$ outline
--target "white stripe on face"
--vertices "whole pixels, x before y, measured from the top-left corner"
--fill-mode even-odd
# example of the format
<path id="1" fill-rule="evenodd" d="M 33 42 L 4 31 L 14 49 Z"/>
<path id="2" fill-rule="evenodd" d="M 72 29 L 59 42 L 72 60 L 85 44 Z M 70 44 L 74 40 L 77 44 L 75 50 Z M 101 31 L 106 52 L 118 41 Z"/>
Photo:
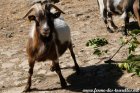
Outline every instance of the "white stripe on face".
<path id="1" fill-rule="evenodd" d="M 34 38 L 34 34 L 36 29 L 36 23 L 34 22 L 31 28 L 31 30 L 29 34 L 30 37 L 33 38 Z"/>

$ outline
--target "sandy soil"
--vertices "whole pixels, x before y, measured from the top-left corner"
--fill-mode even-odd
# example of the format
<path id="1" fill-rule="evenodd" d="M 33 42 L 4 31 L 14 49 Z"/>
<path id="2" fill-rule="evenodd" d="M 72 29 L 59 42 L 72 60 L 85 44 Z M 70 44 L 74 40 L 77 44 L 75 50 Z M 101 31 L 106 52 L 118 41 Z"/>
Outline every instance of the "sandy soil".
<path id="1" fill-rule="evenodd" d="M 72 68 L 74 66 L 73 61 L 68 50 L 60 59 L 60 63 L 62 70 L 63 75 L 68 83 L 68 87 L 65 89 L 61 89 L 60 82 L 56 73 L 49 70 L 51 62 L 50 61 L 42 63 L 36 63 L 32 80 L 33 81 L 32 92 L 30 93 L 70 93 L 83 92 L 83 89 L 93 89 L 97 88 L 102 89 L 127 89 L 125 88 L 134 89 L 140 89 L 140 79 L 138 76 L 122 71 L 114 65 L 109 65 L 102 62 L 99 63 L 100 59 L 104 57 L 108 57 L 112 55 L 118 49 L 119 45 L 119 38 L 123 36 L 120 32 L 116 32 L 111 34 L 106 31 L 105 26 L 101 18 L 100 18 L 98 6 L 96 0 L 61 0 L 61 2 L 57 4 L 62 10 L 66 12 L 64 16 L 65 20 L 69 25 L 71 29 L 72 39 L 74 45 L 74 49 L 78 63 L 81 68 L 81 75 L 76 75 Z M 29 31 L 30 31 L 30 23 L 26 18 L 25 20 L 21 19 L 26 13 L 30 6 L 30 0 L 1 0 L 0 5 L 0 81 L 0 93 L 21 93 L 26 85 L 28 72 L 28 62 L 26 53 L 25 49 Z M 108 53 L 103 55 L 100 57 L 93 55 L 93 47 L 86 47 L 86 42 L 91 39 L 96 37 L 101 37 L 106 38 L 110 43 L 102 48 L 107 49 Z M 128 55 L 127 46 L 122 48 L 120 52 L 115 56 L 114 60 L 120 60 L 125 59 Z M 121 19 L 117 18 L 115 21 L 118 26 L 122 25 Z M 140 49 L 138 48 L 136 52 L 138 55 Z"/>

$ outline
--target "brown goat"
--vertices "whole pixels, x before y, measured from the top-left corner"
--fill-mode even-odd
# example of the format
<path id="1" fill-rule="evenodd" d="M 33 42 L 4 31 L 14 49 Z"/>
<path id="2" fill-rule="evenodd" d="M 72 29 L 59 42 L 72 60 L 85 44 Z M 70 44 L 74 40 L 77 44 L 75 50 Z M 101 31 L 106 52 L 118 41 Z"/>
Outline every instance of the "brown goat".
<path id="1" fill-rule="evenodd" d="M 65 80 L 63 76 L 62 75 L 59 64 L 59 58 L 67 49 L 68 48 L 74 61 L 75 65 L 76 72 L 79 73 L 79 67 L 76 61 L 75 54 L 74 54 L 71 40 L 70 31 L 69 27 L 64 20 L 60 15 L 62 13 L 63 13 L 60 9 L 55 6 L 51 4 L 46 4 L 44 10 L 42 6 L 40 3 L 36 3 L 38 4 L 35 4 L 30 8 L 28 12 L 25 16 L 24 19 L 27 15 L 29 19 L 29 20 L 34 22 L 33 25 L 32 31 L 31 31 L 29 39 L 27 45 L 27 50 L 29 66 L 29 74 L 27 84 L 24 90 L 24 92 L 30 91 L 31 84 L 31 79 L 35 62 L 36 61 L 40 62 L 41 61 L 52 60 L 52 66 L 51 70 L 56 72 L 58 74 L 61 84 L 62 87 L 66 87 L 67 85 Z M 55 13 L 52 13 L 50 12 L 52 7 L 59 11 Z M 35 11 L 35 15 L 29 15 L 34 9 Z"/>

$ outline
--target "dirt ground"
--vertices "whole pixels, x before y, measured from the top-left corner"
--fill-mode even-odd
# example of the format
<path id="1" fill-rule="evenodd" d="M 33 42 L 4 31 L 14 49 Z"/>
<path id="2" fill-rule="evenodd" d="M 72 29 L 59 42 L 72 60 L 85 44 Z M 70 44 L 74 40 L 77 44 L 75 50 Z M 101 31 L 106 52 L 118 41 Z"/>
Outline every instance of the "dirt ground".
<path id="1" fill-rule="evenodd" d="M 114 65 L 109 65 L 102 62 L 99 63 L 100 59 L 104 57 L 108 57 L 112 55 L 118 49 L 119 45 L 119 39 L 123 35 L 119 32 L 111 33 L 111 34 L 106 31 L 105 26 L 101 18 L 100 18 L 98 6 L 96 0 L 61 0 L 61 2 L 57 4 L 62 10 L 66 12 L 64 16 L 65 20 L 69 25 L 71 29 L 72 40 L 74 45 L 74 49 L 78 63 L 80 67 L 81 71 L 81 75 L 76 75 L 72 68 L 74 66 L 73 61 L 68 50 L 60 59 L 60 63 L 62 70 L 63 75 L 68 83 L 68 87 L 65 89 L 61 89 L 60 82 L 56 73 L 49 70 L 51 62 L 50 61 L 38 63 L 36 63 L 32 80 L 33 82 L 32 89 L 32 93 L 72 93 L 83 92 L 87 89 L 89 91 L 96 88 L 99 89 L 140 89 L 140 77 L 133 74 L 122 71 Z M 0 93 L 21 93 L 26 85 L 28 73 L 28 64 L 27 55 L 25 49 L 29 31 L 30 31 L 30 23 L 26 18 L 25 20 L 21 19 L 26 13 L 30 6 L 30 0 L 1 0 L 0 3 Z M 100 57 L 93 55 L 93 47 L 86 47 L 86 42 L 91 39 L 96 37 L 101 37 L 106 38 L 110 43 L 102 48 L 109 50 L 108 53 L 103 55 Z M 124 59 L 128 56 L 128 52 L 127 47 L 123 47 L 119 53 L 117 54 L 113 60 L 120 60 Z M 120 20 L 118 16 L 115 21 L 118 26 L 122 25 L 121 18 Z M 136 51 L 137 54 L 140 54 L 140 47 Z M 120 92 L 123 93 L 125 92 Z M 137 92 L 132 92 L 135 93 Z"/>

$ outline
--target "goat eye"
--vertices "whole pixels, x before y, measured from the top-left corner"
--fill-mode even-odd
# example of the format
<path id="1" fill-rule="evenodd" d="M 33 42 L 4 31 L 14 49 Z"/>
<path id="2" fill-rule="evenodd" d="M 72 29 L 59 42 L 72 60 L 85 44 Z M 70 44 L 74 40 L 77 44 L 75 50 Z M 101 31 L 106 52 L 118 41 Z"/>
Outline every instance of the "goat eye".
<path id="1" fill-rule="evenodd" d="M 52 14 L 53 17 L 56 18 L 60 17 L 61 13 L 62 12 L 58 12 L 54 14 Z"/>

